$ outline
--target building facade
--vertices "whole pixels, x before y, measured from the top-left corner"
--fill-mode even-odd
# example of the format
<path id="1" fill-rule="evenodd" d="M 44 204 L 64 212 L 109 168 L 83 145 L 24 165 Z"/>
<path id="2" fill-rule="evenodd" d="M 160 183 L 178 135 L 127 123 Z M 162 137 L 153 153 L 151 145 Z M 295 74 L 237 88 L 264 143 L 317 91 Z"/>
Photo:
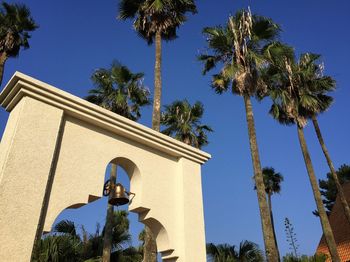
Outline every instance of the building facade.
<path id="1" fill-rule="evenodd" d="M 337 197 L 335 204 L 333 208 L 329 217 L 330 224 L 332 228 L 334 236 L 337 246 L 338 252 L 342 262 L 346 262 L 350 261 L 350 226 L 344 214 L 343 208 L 340 201 L 339 197 Z M 329 252 L 324 236 L 322 236 L 316 252 L 319 253 L 323 253 L 329 255 Z M 350 182 L 343 185 L 344 192 L 346 196 L 348 203 L 350 203 Z M 331 259 L 328 259 L 327 262 L 331 261 Z"/>

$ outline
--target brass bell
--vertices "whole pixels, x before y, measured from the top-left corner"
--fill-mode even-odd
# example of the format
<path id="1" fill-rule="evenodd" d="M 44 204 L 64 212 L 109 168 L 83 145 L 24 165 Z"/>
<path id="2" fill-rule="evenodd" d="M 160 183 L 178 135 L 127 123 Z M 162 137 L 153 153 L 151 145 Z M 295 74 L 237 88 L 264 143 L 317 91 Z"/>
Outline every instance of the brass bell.
<path id="1" fill-rule="evenodd" d="M 110 197 L 108 201 L 108 203 L 112 205 L 119 206 L 124 205 L 129 203 L 129 195 L 125 190 L 125 189 L 122 184 L 118 183 L 114 186 L 114 190 L 112 189 L 110 193 Z"/>

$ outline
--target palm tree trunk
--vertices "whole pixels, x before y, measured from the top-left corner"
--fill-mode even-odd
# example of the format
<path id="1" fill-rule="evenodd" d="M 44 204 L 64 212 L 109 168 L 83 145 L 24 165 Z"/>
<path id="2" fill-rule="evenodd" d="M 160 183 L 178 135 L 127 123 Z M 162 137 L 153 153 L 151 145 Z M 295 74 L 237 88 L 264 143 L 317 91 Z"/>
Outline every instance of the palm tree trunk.
<path id="1" fill-rule="evenodd" d="M 191 141 L 189 137 L 187 136 L 183 141 L 185 144 L 190 145 L 191 145 Z"/>
<path id="2" fill-rule="evenodd" d="M 318 123 L 316 116 L 313 116 L 312 119 L 315 130 L 316 133 L 323 152 L 326 159 L 336 186 L 341 203 L 343 207 L 344 213 L 347 219 L 349 224 L 350 224 L 350 210 L 349 205 L 346 199 L 344 192 L 340 183 L 336 172 L 334 166 L 327 149 L 322 136 Z"/>
<path id="3" fill-rule="evenodd" d="M 3 75 L 5 63 L 8 57 L 7 56 L 6 52 L 2 52 L 0 55 L 0 86 L 1 86 L 3 78 Z"/>
<path id="4" fill-rule="evenodd" d="M 277 251 L 279 250 L 277 240 L 275 231 L 274 220 L 272 210 L 272 203 L 271 198 L 272 194 L 270 193 L 268 193 L 268 202 L 270 215 L 271 221 L 273 232 L 275 243 L 277 250 Z M 280 261 L 279 251 L 278 254 L 278 260 Z"/>
<path id="5" fill-rule="evenodd" d="M 113 225 L 113 221 L 114 207 L 108 203 L 106 219 L 104 234 L 103 246 L 102 261 L 105 262 L 110 262 L 111 253 L 112 247 L 112 241 Z M 116 184 L 117 170 L 117 165 L 112 163 L 111 165 L 110 180 L 110 190 L 114 190 L 115 184 Z"/>
<path id="6" fill-rule="evenodd" d="M 340 259 L 337 250 L 336 244 L 331 227 L 329 223 L 327 215 L 323 205 L 321 195 L 318 186 L 316 177 L 313 168 L 312 163 L 307 147 L 304 135 L 303 129 L 297 125 L 298 136 L 305 163 L 309 177 L 313 192 L 319 215 L 323 231 L 330 254 L 333 262 L 340 262 Z"/>
<path id="7" fill-rule="evenodd" d="M 161 72 L 162 52 L 162 48 L 161 44 L 162 44 L 161 32 L 157 31 L 155 38 L 155 45 L 156 49 L 155 53 L 155 67 L 154 72 L 155 76 L 154 83 L 154 96 L 152 118 L 152 129 L 160 132 L 160 121 L 161 99 L 162 86 L 161 77 Z M 150 229 L 145 225 L 145 235 L 143 253 L 143 262 L 157 262 L 157 249 L 156 242 L 152 233 Z"/>
<path id="8" fill-rule="evenodd" d="M 161 66 L 162 56 L 161 37 L 161 33 L 159 30 L 156 34 L 155 39 L 156 50 L 155 65 L 155 72 L 154 87 L 155 85 L 154 92 L 153 112 L 152 115 L 152 128 L 157 131 L 160 131 L 160 121 L 161 99 L 162 86 L 161 77 Z"/>
<path id="9" fill-rule="evenodd" d="M 249 140 L 254 172 L 254 177 L 256 188 L 260 212 L 265 247 L 267 259 L 270 262 L 280 261 L 278 259 L 279 256 L 277 248 L 275 244 L 276 242 L 274 237 L 270 214 L 269 209 L 267 203 L 265 189 L 262 172 L 257 142 L 256 135 L 253 113 L 251 101 L 250 97 L 245 94 L 244 98 L 246 114 L 248 128 Z"/>
<path id="10" fill-rule="evenodd" d="M 157 249 L 156 242 L 151 231 L 149 227 L 145 226 L 145 230 L 144 247 L 144 253 L 143 262 L 156 262 L 157 260 Z"/>

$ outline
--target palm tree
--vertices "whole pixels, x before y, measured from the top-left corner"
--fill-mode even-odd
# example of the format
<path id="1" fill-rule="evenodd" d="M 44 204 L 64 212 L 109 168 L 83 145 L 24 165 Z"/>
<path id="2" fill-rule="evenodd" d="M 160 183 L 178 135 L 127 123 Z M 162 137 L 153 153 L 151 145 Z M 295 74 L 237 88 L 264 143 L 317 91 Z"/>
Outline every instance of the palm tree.
<path id="1" fill-rule="evenodd" d="M 135 121 L 139 119 L 141 116 L 140 110 L 142 106 L 145 106 L 150 104 L 149 96 L 150 94 L 149 90 L 143 85 L 143 81 L 144 73 L 133 73 L 125 66 L 115 61 L 109 69 L 100 68 L 94 72 L 91 78 L 95 86 L 96 87 L 88 91 L 90 95 L 86 97 L 87 100 L 102 107 L 127 118 Z"/>
<path id="2" fill-rule="evenodd" d="M 78 262 L 83 261 L 80 256 L 81 248 L 81 243 L 77 240 L 69 236 L 64 235 L 60 236 L 48 236 L 40 240 L 38 244 L 33 251 L 33 255 L 32 262 L 44 262 L 48 261 L 67 262 Z"/>
<path id="3" fill-rule="evenodd" d="M 219 73 L 213 75 L 212 80 L 212 86 L 217 93 L 220 94 L 231 89 L 233 93 L 243 97 L 245 105 L 246 116 L 251 154 L 253 164 L 255 184 L 257 188 L 257 194 L 265 246 L 267 256 L 269 261 L 278 261 L 278 252 L 275 242 L 270 215 L 267 203 L 258 147 L 251 100 L 251 96 L 265 91 L 266 87 L 261 80 L 259 71 L 266 64 L 261 53 L 262 47 L 276 38 L 280 30 L 278 25 L 271 20 L 267 18 L 251 14 L 250 10 L 247 11 L 243 10 L 238 12 L 235 16 L 230 16 L 226 26 L 209 27 L 204 29 L 203 32 L 206 37 L 209 49 L 213 54 L 203 54 L 199 56 L 199 60 L 204 62 L 204 75 L 218 65 L 223 66 Z"/>
<path id="4" fill-rule="evenodd" d="M 194 15 L 197 11 L 196 6 L 193 0 L 121 0 L 119 6 L 119 14 L 118 18 L 123 20 L 134 19 L 133 25 L 139 36 L 145 39 L 150 46 L 155 40 L 155 66 L 154 71 L 155 75 L 154 80 L 154 91 L 152 119 L 152 128 L 157 131 L 160 131 L 161 100 L 162 88 L 161 74 L 162 52 L 162 39 L 169 41 L 177 38 L 177 29 L 187 20 L 186 13 L 190 12 Z M 145 225 L 146 234 L 145 235 L 145 252 L 144 257 L 145 261 L 156 261 L 156 254 L 157 252 L 155 240 L 150 229 Z"/>
<path id="5" fill-rule="evenodd" d="M 212 132 L 213 130 L 207 125 L 202 125 L 200 121 L 204 112 L 203 104 L 197 101 L 192 107 L 186 99 L 182 101 L 178 100 L 169 105 L 165 106 L 165 112 L 162 113 L 161 120 L 162 125 L 166 126 L 166 129 L 161 132 L 194 147 L 199 148 L 203 146 L 208 144 L 207 136 L 206 132 Z"/>
<path id="6" fill-rule="evenodd" d="M 335 80 L 328 76 L 323 76 L 324 65 L 316 62 L 320 57 L 319 55 L 315 55 L 309 58 L 313 60 L 309 62 L 307 69 L 311 71 L 307 76 L 308 84 L 313 85 L 312 89 L 315 93 L 315 95 L 320 97 L 322 94 L 322 107 L 312 112 L 310 116 L 318 139 L 323 152 L 325 157 L 338 192 L 339 198 L 343 208 L 344 212 L 348 222 L 350 225 L 350 208 L 345 195 L 332 161 L 329 153 L 324 141 L 318 122 L 317 118 L 318 114 L 322 113 L 328 109 L 331 105 L 334 99 L 326 94 L 327 91 L 333 91 L 336 86 Z"/>
<path id="7" fill-rule="evenodd" d="M 141 115 L 140 111 L 140 107 L 150 104 L 149 96 L 149 92 L 142 83 L 144 73 L 133 73 L 125 66 L 117 62 L 113 62 L 111 68 L 107 69 L 102 68 L 95 71 L 91 78 L 96 88 L 89 90 L 90 95 L 86 98 L 87 100 L 113 112 L 135 121 L 139 119 Z M 112 226 L 111 221 L 114 210 L 113 205 L 108 204 L 104 238 L 103 259 L 104 262 L 109 262 L 112 248 Z M 112 162 L 110 175 L 111 187 L 113 188 L 116 182 L 117 172 L 117 166 Z"/>
<path id="8" fill-rule="evenodd" d="M 249 241 L 242 241 L 237 252 L 235 245 L 231 246 L 227 244 L 223 244 L 215 245 L 211 243 L 207 244 L 207 253 L 209 257 L 208 261 L 213 262 L 260 262 L 264 261 L 262 252 L 259 248 L 257 244 Z"/>
<path id="9" fill-rule="evenodd" d="M 79 236 L 77 235 L 76 230 L 75 224 L 71 221 L 67 220 L 62 220 L 55 225 L 52 234 L 41 239 L 35 247 L 33 251 L 32 261 L 38 262 L 51 261 L 73 261 L 83 261 L 81 257 L 81 253 L 83 249 L 82 243 Z"/>
<path id="10" fill-rule="evenodd" d="M 272 203 L 271 198 L 273 194 L 280 193 L 281 187 L 280 185 L 283 180 L 283 176 L 279 173 L 278 172 L 276 173 L 274 168 L 270 167 L 264 167 L 262 170 L 265 188 L 266 193 L 268 198 L 268 203 L 271 216 L 272 214 Z"/>
<path id="11" fill-rule="evenodd" d="M 21 4 L 9 4 L 2 1 L 0 9 L 0 86 L 2 81 L 5 63 L 9 57 L 18 57 L 21 47 L 25 48 L 23 49 L 29 48 L 29 43 L 28 41 L 30 37 L 29 31 L 34 31 L 38 26 L 35 22 L 31 16 L 30 11 L 25 5 Z"/>
<path id="12" fill-rule="evenodd" d="M 161 101 L 162 86 L 161 77 L 162 48 L 161 45 L 163 39 L 167 41 L 174 40 L 177 36 L 177 28 L 187 20 L 186 13 L 190 11 L 193 15 L 197 12 L 194 0 L 125 0 L 121 0 L 119 7 L 119 18 L 123 20 L 130 19 L 134 19 L 133 25 L 138 34 L 147 41 L 148 44 L 152 44 L 155 40 L 155 60 L 154 99 L 152 119 L 152 129 L 159 131 L 160 129 Z"/>
<path id="13" fill-rule="evenodd" d="M 73 221 L 66 220 L 62 220 L 55 225 L 52 233 L 40 240 L 40 241 L 34 250 L 33 261 L 37 262 L 56 261 L 60 262 L 79 261 L 101 261 L 101 257 L 103 246 L 103 239 L 106 229 L 105 227 L 101 233 L 100 230 L 99 224 L 97 224 L 95 234 L 88 234 L 82 227 L 83 234 L 82 238 L 78 235 L 76 226 Z M 126 261 L 141 262 L 140 252 L 137 249 L 130 246 L 125 248 L 126 245 L 130 244 L 131 236 L 129 233 L 129 227 L 128 212 L 124 211 L 118 211 L 113 213 L 111 221 L 113 231 L 112 240 L 113 254 L 112 252 L 113 261 Z"/>
<path id="14" fill-rule="evenodd" d="M 275 47 L 279 50 L 283 49 L 283 46 L 272 47 L 265 49 L 267 57 L 271 57 L 271 63 L 266 76 L 270 79 L 269 88 L 269 94 L 273 102 L 270 112 L 273 117 L 281 124 L 296 124 L 299 141 L 303 155 L 313 192 L 323 231 L 333 261 L 337 262 L 340 261 L 334 238 L 322 200 L 318 186 L 311 159 L 307 146 L 304 134 L 303 129 L 307 123 L 307 119 L 315 112 L 319 112 L 326 108 L 329 103 L 329 99 L 324 96 L 324 92 L 328 91 L 329 86 L 315 85 L 310 78 L 310 71 L 312 75 L 315 72 L 310 68 L 314 66 L 315 59 L 320 56 L 308 53 L 302 54 L 298 62 L 295 63 L 294 54 L 287 56 L 279 51 L 274 51 Z M 290 49 L 288 46 L 286 49 Z"/>
<path id="15" fill-rule="evenodd" d="M 279 173 L 275 172 L 274 168 L 270 167 L 264 167 L 262 170 L 263 178 L 265 187 L 265 191 L 267 195 L 268 201 L 269 210 L 273 229 L 273 231 L 276 243 L 276 247 L 278 248 L 278 246 L 275 229 L 273 216 L 272 207 L 272 203 L 271 199 L 273 194 L 278 193 L 280 193 L 281 188 L 280 184 L 283 180 L 283 176 Z M 256 191 L 256 186 L 255 189 Z"/>

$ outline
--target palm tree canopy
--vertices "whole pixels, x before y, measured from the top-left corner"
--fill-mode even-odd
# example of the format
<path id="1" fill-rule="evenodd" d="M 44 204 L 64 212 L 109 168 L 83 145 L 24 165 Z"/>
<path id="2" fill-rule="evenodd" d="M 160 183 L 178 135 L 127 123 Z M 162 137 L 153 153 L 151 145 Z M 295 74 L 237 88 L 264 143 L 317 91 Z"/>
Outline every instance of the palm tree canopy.
<path id="1" fill-rule="evenodd" d="M 283 176 L 279 173 L 276 173 L 273 167 L 266 167 L 262 169 L 266 193 L 269 194 L 279 193 L 281 189 L 281 187 L 280 185 L 283 180 Z"/>
<path id="2" fill-rule="evenodd" d="M 209 254 L 210 260 L 208 261 L 217 262 L 235 262 L 238 255 L 235 246 L 231 246 L 227 244 L 222 244 L 216 245 L 212 243 L 208 243 L 206 248 L 207 252 L 208 256 Z"/>
<path id="3" fill-rule="evenodd" d="M 144 86 L 142 81 L 144 74 L 142 73 L 133 73 L 125 66 L 115 61 L 109 69 L 100 68 L 94 72 L 91 78 L 96 88 L 89 90 L 90 95 L 86 98 L 88 101 L 135 121 L 141 117 L 140 109 L 142 106 L 149 105 L 150 101 L 149 97 L 150 93 L 148 89 Z"/>
<path id="4" fill-rule="evenodd" d="M 266 61 L 261 52 L 264 46 L 272 41 L 278 36 L 280 29 L 278 25 L 268 18 L 251 14 L 250 10 L 242 10 L 237 12 L 235 16 L 231 16 L 225 26 L 208 27 L 203 29 L 203 33 L 206 38 L 208 46 L 208 50 L 205 54 L 201 54 L 198 58 L 204 64 L 203 75 L 220 64 L 223 68 L 212 77 L 212 86 L 216 92 L 220 94 L 228 90 L 231 84 L 233 93 L 240 95 L 254 95 L 257 91 L 262 92 L 267 88 L 260 80 L 259 73 L 260 69 L 266 66 Z"/>
<path id="5" fill-rule="evenodd" d="M 33 261 L 37 262 L 52 261 L 87 261 L 100 261 L 99 259 L 102 253 L 103 241 L 103 236 L 104 230 L 100 233 L 100 227 L 97 225 L 95 234 L 88 234 L 82 226 L 82 237 L 78 236 L 76 226 L 73 221 L 64 220 L 57 223 L 54 227 L 53 233 L 47 236 L 44 236 L 35 247 L 33 257 Z M 129 228 L 128 211 L 118 211 L 113 213 L 113 232 L 112 236 L 113 256 L 120 260 L 114 260 L 117 261 L 141 261 L 139 250 L 136 249 L 130 246 L 131 236 L 129 233 Z"/>
<path id="6" fill-rule="evenodd" d="M 273 46 L 265 49 L 265 53 L 270 61 L 270 65 L 264 73 L 264 78 L 269 88 L 269 95 L 273 102 L 270 113 L 273 117 L 281 123 L 288 125 L 297 123 L 301 128 L 305 126 L 308 118 L 314 116 L 327 110 L 333 102 L 333 98 L 326 94 L 336 88 L 335 80 L 329 76 L 324 76 L 323 73 L 324 68 L 323 64 L 319 62 L 320 55 L 309 53 L 301 54 L 298 62 L 294 60 L 294 52 L 276 52 Z M 278 49 L 291 49 L 288 47 L 283 47 L 279 46 Z"/>
<path id="7" fill-rule="evenodd" d="M 52 235 L 41 239 L 39 243 L 35 247 L 32 261 L 37 262 L 55 261 L 58 262 L 81 262 L 84 260 L 80 256 L 82 249 L 81 242 L 77 239 L 67 235 L 60 235 L 58 236 Z"/>
<path id="8" fill-rule="evenodd" d="M 59 222 L 54 226 L 54 232 L 66 234 L 68 234 L 74 237 L 78 236 L 77 235 L 75 223 L 69 220 L 63 220 Z"/>
<path id="9" fill-rule="evenodd" d="M 119 6 L 119 18 L 123 20 L 130 19 L 134 19 L 134 27 L 138 34 L 150 44 L 152 44 L 156 33 L 161 31 L 162 39 L 169 40 L 174 40 L 177 36 L 177 28 L 187 20 L 185 13 L 190 12 L 194 15 L 197 11 L 196 6 L 193 0 L 121 0 Z"/>
<path id="10" fill-rule="evenodd" d="M 238 251 L 235 245 L 231 246 L 227 244 L 221 244 L 217 245 L 210 243 L 206 245 L 207 253 L 209 256 L 209 261 L 214 262 L 260 262 L 264 261 L 263 256 L 263 252 L 260 250 L 258 245 L 250 241 L 245 240 L 240 243 Z"/>
<path id="11" fill-rule="evenodd" d="M 0 54 L 5 52 L 7 56 L 12 57 L 18 56 L 21 47 L 25 48 L 29 48 L 29 41 L 30 36 L 29 32 L 34 30 L 39 27 L 35 22 L 31 16 L 30 11 L 25 5 L 19 4 L 9 4 L 2 1 L 0 9 Z"/>
<path id="12" fill-rule="evenodd" d="M 208 144 L 207 136 L 207 132 L 211 132 L 213 131 L 210 126 L 201 124 L 201 119 L 204 112 L 204 108 L 202 103 L 196 102 L 192 107 L 186 99 L 182 101 L 178 100 L 167 106 L 165 106 L 165 110 L 161 116 L 161 124 L 166 127 L 162 132 L 163 133 L 192 146 L 199 148 L 203 146 Z"/>
<path id="13" fill-rule="evenodd" d="M 113 213 L 112 226 L 113 226 L 112 241 L 113 249 L 116 250 L 122 250 L 124 245 L 126 244 L 130 244 L 131 242 L 131 236 L 129 233 L 129 225 L 128 212 L 123 210 L 118 211 Z M 102 235 L 103 233 L 104 235 L 104 229 L 103 231 Z"/>

